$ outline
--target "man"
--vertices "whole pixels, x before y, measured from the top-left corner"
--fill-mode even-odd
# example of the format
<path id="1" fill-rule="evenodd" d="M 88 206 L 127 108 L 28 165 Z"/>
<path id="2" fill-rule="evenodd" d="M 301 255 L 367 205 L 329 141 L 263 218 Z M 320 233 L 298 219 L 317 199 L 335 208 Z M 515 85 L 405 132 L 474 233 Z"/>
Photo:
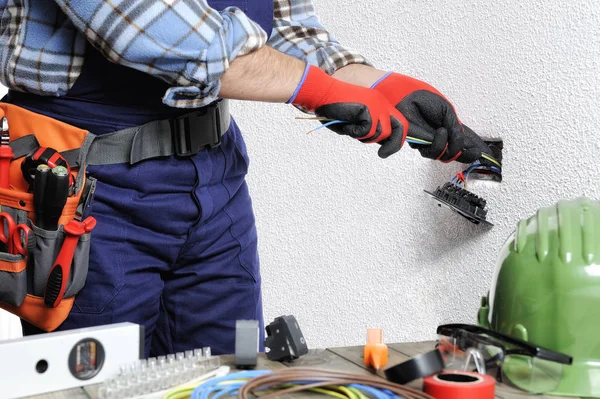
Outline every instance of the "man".
<path id="1" fill-rule="evenodd" d="M 220 145 L 199 149 L 189 148 L 194 136 L 220 129 L 216 123 L 205 124 L 205 116 L 182 117 L 184 133 L 181 152 L 132 162 L 91 165 L 87 170 L 98 182 L 92 213 L 98 221 L 92 237 L 89 272 L 86 284 L 76 299 L 71 313 L 60 329 L 130 321 L 145 325 L 146 357 L 211 345 L 214 353 L 231 353 L 234 348 L 234 326 L 237 319 L 258 319 L 263 332 L 259 266 L 254 218 L 245 179 L 248 161 L 243 139 L 235 121 L 229 119 L 224 99 L 288 103 L 324 118 L 341 121 L 329 127 L 336 132 L 367 143 L 379 143 L 378 155 L 385 158 L 399 151 L 408 136 L 433 139 L 432 145 L 419 147 L 423 157 L 469 163 L 481 156 L 477 149 L 466 148 L 463 131 L 451 104 L 435 89 L 421 81 L 372 68 L 362 56 L 341 46 L 318 22 L 309 0 L 53 0 L 2 0 L 2 83 L 10 89 L 6 101 L 101 135 L 158 120 L 171 120 L 171 126 L 178 126 L 176 119 L 198 108 L 221 118 Z M 165 138 L 181 132 L 173 127 L 161 133 Z M 36 329 L 24 322 L 24 334 L 37 333 Z M 193 118 L 203 121 L 202 128 L 193 127 Z"/>

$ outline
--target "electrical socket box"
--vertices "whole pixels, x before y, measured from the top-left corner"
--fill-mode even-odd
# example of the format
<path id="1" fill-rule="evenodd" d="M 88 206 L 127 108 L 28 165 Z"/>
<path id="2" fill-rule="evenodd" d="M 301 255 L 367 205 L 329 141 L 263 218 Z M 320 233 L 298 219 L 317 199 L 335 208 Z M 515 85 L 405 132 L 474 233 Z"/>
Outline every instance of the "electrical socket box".
<path id="1" fill-rule="evenodd" d="M 144 327 L 131 323 L 118 323 L 109 325 L 47 333 L 10 340 L 0 341 L 0 399 L 9 399 L 39 394 L 100 383 L 118 373 L 121 365 L 132 363 L 142 358 L 144 354 Z"/>
<path id="2" fill-rule="evenodd" d="M 467 190 L 464 186 L 456 185 L 452 182 L 448 182 L 433 191 L 424 190 L 427 194 L 433 198 L 439 207 L 445 207 L 461 215 L 474 224 L 481 224 L 492 227 L 494 225 L 487 220 L 486 200 Z M 489 154 L 502 165 L 503 153 L 503 143 L 502 139 L 496 138 L 482 138 L 489 149 Z M 496 182 L 502 182 L 502 177 L 501 173 L 489 173 L 489 171 L 480 171 L 477 173 L 473 172 L 469 174 L 468 178 L 475 180 L 486 180 Z"/>
<path id="3" fill-rule="evenodd" d="M 495 159 L 502 164 L 503 156 L 503 143 L 502 139 L 498 138 L 483 138 L 483 140 L 490 150 L 490 155 Z M 502 182 L 502 175 L 481 173 L 473 173 L 469 175 L 469 179 L 476 180 L 483 180 L 497 182 Z"/>
<path id="4" fill-rule="evenodd" d="M 499 138 L 483 138 L 484 141 L 488 146 L 492 152 L 490 155 L 492 155 L 498 162 L 502 163 L 503 156 L 502 152 L 503 150 L 503 140 Z"/>

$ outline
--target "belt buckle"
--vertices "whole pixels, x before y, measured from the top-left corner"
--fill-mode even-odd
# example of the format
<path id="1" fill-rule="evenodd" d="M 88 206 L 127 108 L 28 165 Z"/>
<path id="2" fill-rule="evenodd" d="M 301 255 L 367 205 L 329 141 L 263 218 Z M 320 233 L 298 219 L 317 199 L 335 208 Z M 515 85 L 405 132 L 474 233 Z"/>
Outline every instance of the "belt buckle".
<path id="1" fill-rule="evenodd" d="M 202 108 L 196 111 L 171 120 L 171 129 L 173 141 L 174 152 L 177 156 L 188 157 L 196 154 L 200 151 L 207 147 L 214 148 L 220 145 L 221 141 L 220 111 L 217 103 Z"/>

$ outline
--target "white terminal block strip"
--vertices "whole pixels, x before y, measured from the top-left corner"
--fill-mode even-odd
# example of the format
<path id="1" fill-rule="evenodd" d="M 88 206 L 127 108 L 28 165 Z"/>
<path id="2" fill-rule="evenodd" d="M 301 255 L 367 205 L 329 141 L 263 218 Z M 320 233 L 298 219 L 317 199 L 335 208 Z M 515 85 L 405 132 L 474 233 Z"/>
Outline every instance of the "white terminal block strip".
<path id="1" fill-rule="evenodd" d="M 123 365 L 117 375 L 105 381 L 99 392 L 100 399 L 120 399 L 145 397 L 149 399 L 154 397 L 161 398 L 166 394 L 165 390 L 193 381 L 204 376 L 220 367 L 220 358 L 212 356 L 210 346 L 189 351 L 144 359 Z M 160 392 L 160 395 L 151 395 Z"/>
<path id="2" fill-rule="evenodd" d="M 100 383 L 118 374 L 122 365 L 139 361 L 144 356 L 144 330 L 142 326 L 131 323 L 119 323 L 109 325 L 47 333 L 0 342 L 0 399 L 11 399 Z"/>

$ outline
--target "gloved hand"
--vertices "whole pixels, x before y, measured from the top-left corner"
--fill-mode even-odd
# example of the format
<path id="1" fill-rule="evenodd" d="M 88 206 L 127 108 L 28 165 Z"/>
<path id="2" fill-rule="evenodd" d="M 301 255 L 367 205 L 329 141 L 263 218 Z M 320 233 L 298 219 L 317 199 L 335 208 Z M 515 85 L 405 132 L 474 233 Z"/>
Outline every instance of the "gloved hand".
<path id="1" fill-rule="evenodd" d="M 417 79 L 396 73 L 390 73 L 370 87 L 375 91 L 382 93 L 403 115 L 409 121 L 408 136 L 430 141 L 431 145 L 408 144 L 413 148 L 418 149 L 423 157 L 448 162 L 456 161 L 464 163 L 472 163 L 481 157 L 482 140 L 477 136 L 465 135 L 463 127 L 457 116 L 453 105 L 436 89 L 430 85 Z"/>
<path id="2" fill-rule="evenodd" d="M 365 143 L 371 143 L 375 142 L 381 145 L 378 154 L 381 158 L 385 158 L 399 151 L 403 145 L 408 131 L 408 123 L 402 114 L 379 92 L 340 81 L 330 76 L 316 66 L 308 66 L 304 76 L 295 93 L 288 102 L 314 113 L 318 116 L 347 122 L 328 126 L 333 131 L 342 135 L 347 135 Z"/>

